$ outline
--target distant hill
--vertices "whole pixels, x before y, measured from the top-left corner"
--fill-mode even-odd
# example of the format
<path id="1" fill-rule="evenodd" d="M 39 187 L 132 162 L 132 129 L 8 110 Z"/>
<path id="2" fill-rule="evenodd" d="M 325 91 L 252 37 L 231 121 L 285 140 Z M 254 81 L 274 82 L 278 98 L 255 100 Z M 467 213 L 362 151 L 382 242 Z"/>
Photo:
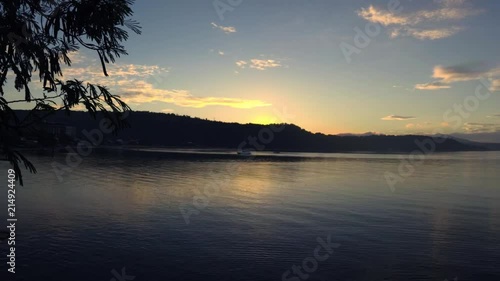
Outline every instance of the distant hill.
<path id="1" fill-rule="evenodd" d="M 385 153 L 408 152 L 418 149 L 417 142 L 429 141 L 430 137 L 413 135 L 399 136 L 369 134 L 360 136 L 352 135 L 337 136 L 309 132 L 293 124 L 284 124 L 281 131 L 275 133 L 271 141 L 266 144 L 259 140 L 259 131 L 271 128 L 267 125 L 228 123 L 171 114 L 144 112 L 131 112 L 127 120 L 132 127 L 120 131 L 116 136 L 111 134 L 104 134 L 106 144 L 118 141 L 128 142 L 132 140 L 138 144 L 148 146 L 186 147 L 209 148 L 220 148 L 237 149 L 243 141 L 249 142 L 249 137 L 257 138 L 258 146 L 256 150 L 310 152 L 372 152 Z M 46 121 L 74 127 L 78 139 L 86 139 L 82 132 L 85 130 L 90 131 L 99 128 L 99 123 L 103 117 L 98 115 L 96 121 L 85 112 L 72 112 L 68 118 L 63 112 L 59 112 Z M 444 143 L 436 144 L 436 151 L 479 151 L 493 149 L 480 143 L 464 142 L 453 139 L 438 138 Z M 28 111 L 17 111 L 21 115 L 25 115 Z M 252 145 L 248 144 L 244 148 L 252 148 Z"/>
<path id="2" fill-rule="evenodd" d="M 497 143 L 497 145 L 500 141 L 500 132 L 486 132 L 480 133 L 482 132 L 478 132 L 473 134 L 455 133 L 450 136 L 452 136 L 457 138 L 466 139 L 477 142 L 484 143 L 493 144 Z"/>

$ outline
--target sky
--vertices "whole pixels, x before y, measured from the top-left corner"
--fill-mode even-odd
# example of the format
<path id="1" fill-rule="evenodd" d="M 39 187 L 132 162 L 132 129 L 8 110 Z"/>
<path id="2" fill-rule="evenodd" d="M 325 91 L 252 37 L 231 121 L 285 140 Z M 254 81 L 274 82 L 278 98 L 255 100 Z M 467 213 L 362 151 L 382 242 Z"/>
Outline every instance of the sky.
<path id="1" fill-rule="evenodd" d="M 294 123 L 309 131 L 330 134 L 355 133 L 412 134 L 459 133 L 476 140 L 500 141 L 500 84 L 499 19 L 500 1 L 474 0 L 398 0 L 367 1 L 351 0 L 338 1 L 328 0 L 199 0 L 171 1 L 141 0 L 133 4 L 134 19 L 141 23 L 142 35 L 132 34 L 124 44 L 129 54 L 121 58 L 109 68 L 110 77 L 104 77 L 100 68 L 97 54 L 82 50 L 72 55 L 74 65 L 64 70 L 65 78 L 79 78 L 107 85 L 136 110 L 172 113 L 228 122 L 251 123 Z"/>

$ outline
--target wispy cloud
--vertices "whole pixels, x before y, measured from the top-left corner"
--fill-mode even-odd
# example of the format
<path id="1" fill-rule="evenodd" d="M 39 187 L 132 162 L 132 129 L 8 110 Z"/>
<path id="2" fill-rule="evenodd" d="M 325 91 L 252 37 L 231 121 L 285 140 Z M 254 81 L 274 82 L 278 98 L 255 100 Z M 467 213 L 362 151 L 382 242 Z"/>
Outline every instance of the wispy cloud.
<path id="1" fill-rule="evenodd" d="M 235 27 L 231 26 L 225 26 L 219 25 L 213 22 L 210 24 L 215 28 L 220 30 L 227 34 L 234 33 L 236 33 L 237 32 Z"/>
<path id="2" fill-rule="evenodd" d="M 435 0 L 436 3 L 439 3 L 445 6 L 449 6 L 462 5 L 467 1 L 465 0 Z"/>
<path id="3" fill-rule="evenodd" d="M 183 107 L 202 108 L 208 106 L 226 106 L 234 108 L 246 109 L 270 106 L 271 104 L 263 101 L 221 97 L 199 97 L 193 96 L 188 90 L 172 90 L 156 89 L 150 84 L 143 81 L 138 81 L 127 86 L 126 89 L 122 95 L 123 100 L 129 103 L 138 104 L 153 102 L 158 102 L 171 103 Z"/>
<path id="4" fill-rule="evenodd" d="M 499 132 L 500 130 L 500 124 L 488 123 L 465 123 L 464 126 L 464 130 L 468 133 L 486 133 Z"/>
<path id="5" fill-rule="evenodd" d="M 268 68 L 274 68 L 279 67 L 281 66 L 280 62 L 273 60 L 272 60 L 253 59 L 252 58 L 250 67 L 253 68 L 260 70 L 264 70 Z"/>
<path id="6" fill-rule="evenodd" d="M 111 87 L 119 87 L 128 82 L 154 77 L 158 75 L 165 76 L 169 73 L 169 69 L 153 65 L 123 64 L 117 63 L 108 65 L 107 67 L 108 77 L 103 75 L 102 68 L 96 63 L 85 66 L 78 65 L 63 69 L 64 79 L 76 79 L 91 83 L 102 84 Z"/>
<path id="7" fill-rule="evenodd" d="M 490 68 L 486 65 L 481 63 L 473 63 L 471 64 L 465 64 L 447 67 L 441 66 L 439 65 L 434 68 L 432 77 L 436 79 L 440 79 L 442 82 L 449 83 L 465 81 L 477 80 L 483 78 L 487 78 L 496 77 L 500 76 L 500 68 Z"/>
<path id="8" fill-rule="evenodd" d="M 415 128 L 415 124 L 411 123 L 409 125 L 408 123 L 405 127 L 405 128 L 410 129 L 411 129 Z"/>
<path id="9" fill-rule="evenodd" d="M 68 53 L 68 57 L 70 58 L 72 64 L 75 64 L 83 62 L 86 58 L 87 59 L 85 55 L 78 51 L 76 51 Z"/>
<path id="10" fill-rule="evenodd" d="M 500 91 L 500 79 L 495 79 L 497 80 L 492 80 L 492 82 L 490 90 L 493 91 Z"/>
<path id="11" fill-rule="evenodd" d="M 405 125 L 405 128 L 410 129 L 423 129 L 430 128 L 431 125 L 432 127 L 432 123 L 430 122 L 424 122 L 422 123 L 410 123 Z"/>
<path id="12" fill-rule="evenodd" d="M 275 68 L 280 67 L 282 66 L 280 62 L 275 60 L 269 59 L 252 59 L 248 61 L 241 60 L 236 62 L 236 65 L 241 68 L 245 68 L 248 67 L 254 69 L 261 70 L 265 70 L 271 68 Z"/>
<path id="13" fill-rule="evenodd" d="M 367 8 L 363 8 L 359 11 L 357 11 L 357 15 L 368 21 L 382 24 L 383 26 L 396 25 L 409 25 L 409 18 L 404 16 L 399 16 L 387 11 L 377 8 L 371 5 Z"/>
<path id="14" fill-rule="evenodd" d="M 245 68 L 248 63 L 245 61 L 242 60 L 238 61 L 235 63 L 238 67 L 243 68 Z"/>
<path id="15" fill-rule="evenodd" d="M 399 28 L 392 30 L 390 36 L 394 38 L 400 36 L 410 36 L 422 40 L 434 40 L 449 37 L 457 33 L 463 29 L 459 27 L 446 27 L 444 28 L 429 29 L 409 28 Z"/>
<path id="16" fill-rule="evenodd" d="M 491 79 L 491 84 L 490 91 L 500 91 L 500 67 L 489 67 L 485 64 L 479 63 L 472 63 L 470 64 L 465 64 L 447 67 L 439 65 L 434 67 L 432 78 L 436 79 L 438 80 L 425 84 L 419 84 L 415 85 L 415 89 L 422 90 L 435 90 L 447 88 L 451 88 L 450 84 L 459 82 L 479 80 L 483 78 L 487 78 Z"/>
<path id="17" fill-rule="evenodd" d="M 415 85 L 415 89 L 422 90 L 432 90 L 445 89 L 449 89 L 450 87 L 451 86 L 447 84 L 442 82 L 437 81 L 429 83 Z"/>
<path id="18" fill-rule="evenodd" d="M 482 11 L 470 8 L 465 5 L 466 0 L 446 0 L 444 1 L 434 1 L 437 5 L 435 9 L 394 14 L 387 10 L 381 9 L 371 5 L 367 8 L 363 8 L 357 12 L 358 16 L 368 21 L 380 24 L 389 28 L 389 33 L 392 38 L 403 36 L 410 36 L 422 40 L 434 40 L 449 37 L 454 35 L 464 28 L 456 25 L 456 22 L 478 14 Z"/>
<path id="19" fill-rule="evenodd" d="M 381 118 L 381 120 L 390 121 L 401 121 L 415 119 L 417 118 L 413 116 L 408 116 L 394 115 L 391 115 Z"/>
<path id="20" fill-rule="evenodd" d="M 210 53 L 218 54 L 220 56 L 225 56 L 226 54 L 224 51 L 220 50 L 218 50 L 210 49 Z"/>
<path id="21" fill-rule="evenodd" d="M 158 85 L 163 84 L 168 77 L 169 69 L 153 65 L 120 64 L 116 63 L 108 66 L 108 77 L 104 76 L 99 64 L 97 63 L 85 66 L 74 66 L 70 68 L 64 69 L 64 79 L 77 79 L 92 83 L 104 85 L 110 88 L 113 93 L 120 95 L 122 99 L 126 102 L 137 105 L 153 102 L 160 102 L 169 103 L 184 107 L 201 108 L 208 106 L 224 106 L 245 109 L 268 106 L 272 104 L 260 100 L 207 96 L 200 97 L 193 95 L 189 90 L 168 89 L 164 89 Z"/>

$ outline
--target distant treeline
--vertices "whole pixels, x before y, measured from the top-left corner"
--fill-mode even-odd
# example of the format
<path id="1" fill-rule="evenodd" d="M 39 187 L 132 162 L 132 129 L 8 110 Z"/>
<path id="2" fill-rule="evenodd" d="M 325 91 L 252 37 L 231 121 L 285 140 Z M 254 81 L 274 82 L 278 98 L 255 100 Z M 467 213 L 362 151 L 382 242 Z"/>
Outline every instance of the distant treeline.
<path id="1" fill-rule="evenodd" d="M 272 127 L 268 125 L 228 123 L 171 114 L 147 112 L 131 112 L 126 119 L 130 127 L 120 131 L 115 135 L 108 133 L 103 134 L 107 143 L 118 140 L 148 146 L 188 147 L 205 148 L 223 148 L 236 149 L 241 148 L 272 151 L 322 152 L 410 152 L 414 150 L 432 149 L 435 144 L 435 151 L 469 151 L 488 150 L 485 146 L 478 143 L 467 143 L 452 139 L 438 139 L 432 142 L 430 137 L 411 135 L 402 136 L 380 135 L 356 136 L 343 136 L 327 135 L 319 133 L 314 134 L 292 124 L 277 124 Z M 74 127 L 77 139 L 85 139 L 84 131 L 99 130 L 99 123 L 104 117 L 99 115 L 94 120 L 87 112 L 71 112 L 70 116 L 66 116 L 64 112 L 58 112 L 46 120 L 51 123 L 60 124 Z M 28 111 L 18 111 L 19 116 L 25 115 Z"/>

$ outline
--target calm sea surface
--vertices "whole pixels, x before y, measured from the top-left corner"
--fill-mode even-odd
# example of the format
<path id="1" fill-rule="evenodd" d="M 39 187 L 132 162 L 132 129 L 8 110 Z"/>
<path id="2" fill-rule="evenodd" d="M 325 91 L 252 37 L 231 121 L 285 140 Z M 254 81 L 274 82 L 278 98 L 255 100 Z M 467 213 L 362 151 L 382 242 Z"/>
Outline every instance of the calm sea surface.
<path id="1" fill-rule="evenodd" d="M 55 157 L 31 156 L 39 171 L 37 175 L 25 174 L 25 187 L 17 186 L 16 275 L 7 272 L 6 241 L 0 242 L 0 280 L 130 281 L 181 280 L 373 280 L 500 280 L 500 153 L 494 152 L 435 154 L 428 156 L 423 164 L 414 167 L 414 173 L 390 188 L 384 176 L 387 171 L 399 176 L 400 155 L 358 154 L 269 154 L 249 159 L 234 157 L 232 152 L 214 152 L 207 154 L 169 153 L 159 150 L 129 151 L 93 152 L 71 171 L 67 170 L 58 178 L 52 167 L 53 163 L 65 164 L 64 154 Z M 7 164 L 1 163 L 4 184 L 0 186 L 1 225 L 6 225 L 7 197 Z M 336 248 L 328 249 L 321 245 L 329 241 Z"/>

